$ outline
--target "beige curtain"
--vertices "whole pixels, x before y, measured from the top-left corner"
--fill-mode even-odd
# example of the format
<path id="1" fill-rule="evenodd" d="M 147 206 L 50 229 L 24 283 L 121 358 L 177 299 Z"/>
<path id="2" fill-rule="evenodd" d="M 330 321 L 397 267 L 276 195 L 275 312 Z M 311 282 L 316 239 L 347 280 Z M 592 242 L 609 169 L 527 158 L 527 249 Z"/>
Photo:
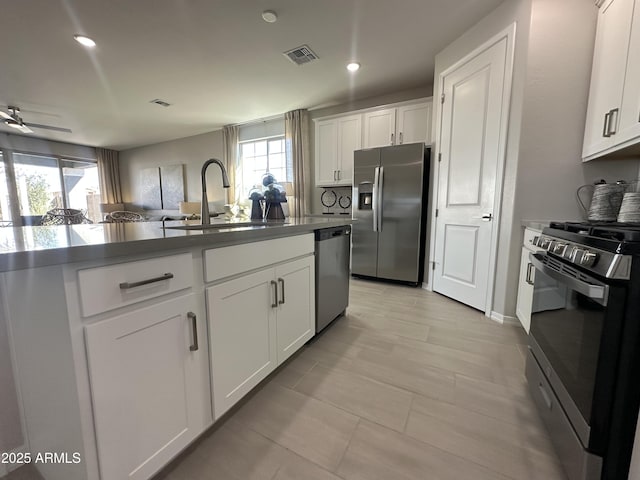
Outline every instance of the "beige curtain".
<path id="1" fill-rule="evenodd" d="M 223 129 L 223 145 L 224 159 L 223 159 L 228 174 L 230 186 L 226 193 L 227 197 L 227 203 L 237 203 L 238 201 L 237 195 L 240 193 L 238 188 L 236 188 L 236 178 L 242 178 L 237 174 L 239 167 L 238 141 L 239 135 L 239 127 L 234 125 L 235 126 L 225 126 Z"/>
<path id="2" fill-rule="evenodd" d="M 292 180 L 294 193 L 293 201 L 289 206 L 290 216 L 301 217 L 307 214 L 310 203 L 308 195 L 310 191 L 308 183 L 310 179 L 309 129 L 309 115 L 307 109 L 300 109 L 285 113 L 285 138 L 287 163 L 292 166 L 293 176 Z"/>
<path id="3" fill-rule="evenodd" d="M 97 162 L 102 203 L 122 203 L 122 197 L 118 156 L 118 152 L 102 148 L 96 148 Z"/>

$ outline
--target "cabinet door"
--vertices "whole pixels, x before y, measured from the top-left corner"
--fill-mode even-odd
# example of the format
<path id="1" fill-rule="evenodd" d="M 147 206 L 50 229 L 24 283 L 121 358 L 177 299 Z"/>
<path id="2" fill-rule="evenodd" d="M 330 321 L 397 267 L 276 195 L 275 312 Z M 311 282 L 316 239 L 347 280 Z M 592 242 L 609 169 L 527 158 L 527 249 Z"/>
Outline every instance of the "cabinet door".
<path id="1" fill-rule="evenodd" d="M 338 118 L 338 169 L 336 185 L 351 185 L 353 180 L 353 165 L 354 151 L 362 148 L 362 115 L 353 115 L 345 117 Z"/>
<path id="2" fill-rule="evenodd" d="M 366 113 L 363 115 L 364 129 L 364 148 L 370 148 L 386 146 L 397 144 L 395 136 L 396 124 L 396 108 L 390 108 Z"/>
<path id="3" fill-rule="evenodd" d="M 631 30 L 624 88 L 619 130 L 616 136 L 618 137 L 616 141 L 618 144 L 640 138 L 640 60 L 640 18 L 640 2 L 638 2 L 634 9 Z"/>
<path id="4" fill-rule="evenodd" d="M 277 341 L 277 349 L 278 365 L 284 361 L 306 343 L 315 333 L 315 301 L 314 278 L 315 265 L 313 255 L 276 267 L 276 274 L 278 285 Z"/>
<path id="5" fill-rule="evenodd" d="M 85 329 L 95 428 L 101 475 L 102 480 L 147 479 L 157 471 L 201 433 L 211 421 L 210 387 L 208 377 L 208 353 L 205 318 L 198 310 L 197 296 L 192 294 L 167 301 L 89 325 Z M 196 351 L 192 316 L 189 312 L 195 315 L 199 344 Z"/>
<path id="6" fill-rule="evenodd" d="M 431 143 L 431 128 L 432 102 L 398 107 L 397 144 L 423 142 L 427 145 Z"/>
<path id="7" fill-rule="evenodd" d="M 316 121 L 315 133 L 315 182 L 316 186 L 330 186 L 335 184 L 337 180 L 338 162 L 338 119 Z"/>
<path id="8" fill-rule="evenodd" d="M 600 9 L 598 15 L 598 22 L 593 63 L 583 151 L 583 158 L 590 159 L 613 145 L 617 141 L 615 133 L 619 128 L 620 113 L 630 34 L 634 0 L 609 0 Z"/>
<path id="9" fill-rule="evenodd" d="M 521 257 L 520 273 L 517 298 L 516 314 L 526 332 L 529 333 L 530 328 L 534 288 L 533 284 L 534 280 L 535 270 L 529 260 L 529 250 L 523 247 Z"/>
<path id="10" fill-rule="evenodd" d="M 210 330 L 212 385 L 214 404 L 214 417 L 218 418 L 270 373 L 276 366 L 277 361 L 276 346 L 276 303 L 273 267 L 207 288 L 207 305 Z"/>

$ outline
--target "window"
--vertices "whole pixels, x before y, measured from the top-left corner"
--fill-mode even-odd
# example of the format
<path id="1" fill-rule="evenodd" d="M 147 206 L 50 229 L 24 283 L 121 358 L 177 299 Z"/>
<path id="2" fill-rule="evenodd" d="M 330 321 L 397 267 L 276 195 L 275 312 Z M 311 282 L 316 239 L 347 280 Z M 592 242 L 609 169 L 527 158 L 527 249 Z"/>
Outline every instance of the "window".
<path id="1" fill-rule="evenodd" d="M 283 182 L 292 181 L 293 175 L 291 165 L 287 164 L 285 152 L 285 143 L 284 136 L 277 136 L 268 138 L 243 142 L 239 143 L 239 150 L 241 170 L 240 189 L 239 187 L 238 196 L 240 201 L 246 201 L 249 195 L 249 191 L 257 185 L 262 187 L 261 178 L 267 172 L 271 173 L 279 183 Z"/>
<path id="2" fill-rule="evenodd" d="M 3 160 L 2 154 L 0 151 L 0 226 L 7 226 L 11 225 L 12 217 L 11 219 L 10 200 L 6 170 Z"/>
<path id="3" fill-rule="evenodd" d="M 24 224 L 37 224 L 41 215 L 54 208 L 71 208 L 80 210 L 92 221 L 97 222 L 101 220 L 101 215 L 99 210 L 100 196 L 97 165 L 93 162 L 19 153 L 13 153 L 13 161 L 17 193 L 17 203 Z M 7 182 L 3 180 L 5 167 L 3 162 L 0 169 L 0 208 L 3 215 L 5 211 L 5 203 L 11 202 L 11 195 L 9 191 L 3 192 L 3 187 L 6 188 Z"/>

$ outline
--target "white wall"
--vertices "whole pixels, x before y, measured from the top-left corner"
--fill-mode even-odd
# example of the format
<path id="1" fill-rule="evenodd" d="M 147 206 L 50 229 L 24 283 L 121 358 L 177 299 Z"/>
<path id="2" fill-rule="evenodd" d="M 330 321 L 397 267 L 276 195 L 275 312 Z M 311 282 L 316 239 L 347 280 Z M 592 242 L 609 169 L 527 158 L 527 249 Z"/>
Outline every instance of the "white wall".
<path id="1" fill-rule="evenodd" d="M 222 142 L 222 130 L 122 151 L 119 154 L 123 199 L 127 203 L 141 205 L 140 183 L 140 170 L 147 168 L 181 164 L 185 165 L 184 173 L 186 201 L 197 202 L 201 201 L 201 186 L 200 173 L 203 163 L 210 158 L 217 158 L 222 160 L 223 151 Z M 221 176 L 220 169 L 212 165 L 207 172 L 207 183 L 208 197 L 212 206 L 216 206 L 216 211 L 221 211 L 223 206 L 226 202 Z"/>

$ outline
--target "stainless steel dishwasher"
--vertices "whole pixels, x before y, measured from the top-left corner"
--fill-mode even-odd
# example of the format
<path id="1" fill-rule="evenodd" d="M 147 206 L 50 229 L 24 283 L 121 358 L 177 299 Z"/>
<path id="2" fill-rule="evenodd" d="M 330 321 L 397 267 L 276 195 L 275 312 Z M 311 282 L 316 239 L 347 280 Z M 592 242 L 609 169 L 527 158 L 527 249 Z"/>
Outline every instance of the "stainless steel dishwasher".
<path id="1" fill-rule="evenodd" d="M 316 298 L 316 334 L 345 312 L 348 305 L 349 295 L 350 241 L 351 226 L 338 226 L 315 231 L 315 268 L 316 282 L 315 286 Z"/>

